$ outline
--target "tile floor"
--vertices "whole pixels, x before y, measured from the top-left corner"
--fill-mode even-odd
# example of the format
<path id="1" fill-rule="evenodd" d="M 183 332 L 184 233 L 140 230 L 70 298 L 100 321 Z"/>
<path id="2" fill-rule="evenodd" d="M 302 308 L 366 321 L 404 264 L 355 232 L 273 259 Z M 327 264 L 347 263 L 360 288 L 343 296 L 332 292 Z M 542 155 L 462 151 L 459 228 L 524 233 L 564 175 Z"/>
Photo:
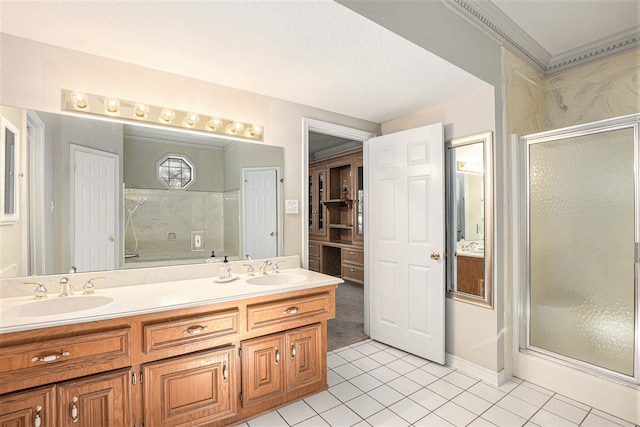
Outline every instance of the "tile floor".
<path id="1" fill-rule="evenodd" d="M 544 427 L 585 426 L 634 426 L 627 422 L 533 384 L 515 379 L 499 387 L 488 385 L 452 368 L 439 365 L 371 340 L 366 340 L 328 353 L 328 390 L 319 393 L 243 423 L 240 427 L 377 426 L 510 426 Z"/>

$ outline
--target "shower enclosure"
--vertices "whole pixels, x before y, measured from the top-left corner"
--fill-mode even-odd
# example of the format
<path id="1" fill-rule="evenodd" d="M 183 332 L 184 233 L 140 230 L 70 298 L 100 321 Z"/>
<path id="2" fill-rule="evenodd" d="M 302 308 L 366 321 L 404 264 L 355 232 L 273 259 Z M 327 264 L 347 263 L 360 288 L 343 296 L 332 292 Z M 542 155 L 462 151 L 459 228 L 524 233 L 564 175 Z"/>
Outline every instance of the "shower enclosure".
<path id="1" fill-rule="evenodd" d="M 527 173 L 527 261 L 528 281 L 523 297 L 521 345 L 522 349 L 598 375 L 638 385 L 640 377 L 638 347 L 638 301 L 639 182 L 638 173 L 639 162 L 638 129 L 640 114 L 616 119 L 523 137 L 520 141 L 526 149 Z"/>

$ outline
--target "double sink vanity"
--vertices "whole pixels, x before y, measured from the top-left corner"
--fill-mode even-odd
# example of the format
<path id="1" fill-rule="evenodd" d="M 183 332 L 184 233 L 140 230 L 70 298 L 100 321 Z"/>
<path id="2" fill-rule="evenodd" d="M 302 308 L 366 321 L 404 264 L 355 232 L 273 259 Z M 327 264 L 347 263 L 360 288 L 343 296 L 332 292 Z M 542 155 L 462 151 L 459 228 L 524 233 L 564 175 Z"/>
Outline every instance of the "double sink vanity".
<path id="1" fill-rule="evenodd" d="M 327 323 L 335 315 L 335 290 L 341 279 L 299 268 L 283 268 L 278 272 L 248 274 L 242 263 L 229 263 L 231 270 L 228 280 L 216 280 L 217 275 L 206 275 L 207 266 L 194 266 L 202 277 L 174 278 L 170 267 L 157 269 L 156 274 L 165 275 L 164 280 L 144 281 L 139 284 L 117 285 L 111 277 L 95 283 L 95 294 L 83 295 L 82 284 L 91 277 L 85 273 L 70 276 L 75 294 L 61 298 L 50 283 L 47 299 L 34 300 L 33 295 L 0 297 L 0 424 L 47 426 L 209 426 L 234 424 L 327 387 L 326 345 Z M 297 256 L 286 264 L 300 265 Z"/>

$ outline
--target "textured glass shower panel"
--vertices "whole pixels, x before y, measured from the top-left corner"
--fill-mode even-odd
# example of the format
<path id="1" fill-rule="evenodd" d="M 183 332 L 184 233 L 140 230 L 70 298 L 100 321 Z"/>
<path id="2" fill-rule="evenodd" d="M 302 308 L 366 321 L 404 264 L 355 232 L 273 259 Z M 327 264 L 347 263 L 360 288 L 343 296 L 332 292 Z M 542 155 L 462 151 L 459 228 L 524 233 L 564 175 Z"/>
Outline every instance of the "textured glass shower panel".
<path id="1" fill-rule="evenodd" d="M 634 372 L 634 217 L 634 137 L 632 128 L 529 145 L 530 266 L 530 345 L 631 376 Z"/>

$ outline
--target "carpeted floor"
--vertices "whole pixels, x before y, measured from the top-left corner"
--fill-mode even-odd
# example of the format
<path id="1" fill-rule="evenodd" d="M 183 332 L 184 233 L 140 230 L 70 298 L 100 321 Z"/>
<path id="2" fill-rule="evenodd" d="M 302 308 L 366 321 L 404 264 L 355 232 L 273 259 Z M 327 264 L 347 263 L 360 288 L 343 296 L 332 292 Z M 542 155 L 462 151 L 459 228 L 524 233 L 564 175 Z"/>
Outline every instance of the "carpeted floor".
<path id="1" fill-rule="evenodd" d="M 336 291 L 336 318 L 328 321 L 327 346 L 327 350 L 330 351 L 368 338 L 364 333 L 364 302 L 363 287 L 345 282 L 339 285 Z"/>

